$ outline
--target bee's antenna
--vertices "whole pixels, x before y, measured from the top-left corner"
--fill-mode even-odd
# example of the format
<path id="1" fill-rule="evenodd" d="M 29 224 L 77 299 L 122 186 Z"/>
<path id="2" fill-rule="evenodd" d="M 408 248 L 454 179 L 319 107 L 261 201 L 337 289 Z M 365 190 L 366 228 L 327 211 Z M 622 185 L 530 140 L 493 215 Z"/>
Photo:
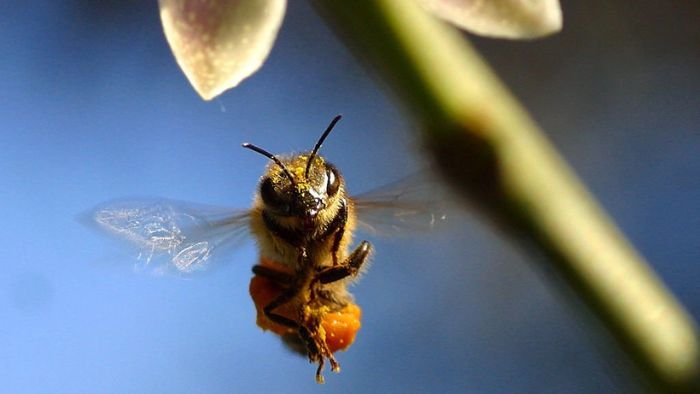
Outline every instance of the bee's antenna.
<path id="1" fill-rule="evenodd" d="M 269 152 L 255 145 L 248 143 L 242 143 L 242 147 L 252 150 L 263 155 L 268 158 L 272 160 L 284 171 L 285 175 L 289 178 L 290 182 L 294 185 L 295 183 L 294 179 L 291 174 L 283 163 L 275 156 Z"/>
<path id="2" fill-rule="evenodd" d="M 337 122 L 343 117 L 340 114 L 333 118 L 333 119 L 328 126 L 315 145 L 309 158 L 305 171 L 305 177 L 308 177 L 308 173 L 310 170 L 311 165 L 318 151 L 321 147 L 326 138 L 330 133 L 334 127 Z"/>

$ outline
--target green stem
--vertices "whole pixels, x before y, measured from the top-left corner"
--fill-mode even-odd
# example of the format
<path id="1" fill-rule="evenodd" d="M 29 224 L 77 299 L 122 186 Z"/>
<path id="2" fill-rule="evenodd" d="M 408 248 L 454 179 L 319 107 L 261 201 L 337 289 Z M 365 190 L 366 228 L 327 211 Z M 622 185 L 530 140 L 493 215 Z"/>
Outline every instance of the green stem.
<path id="1" fill-rule="evenodd" d="M 544 260 L 564 278 L 618 340 L 620 344 L 657 388 L 666 391 L 698 391 L 699 361 L 698 342 L 694 323 L 602 210 L 547 140 L 538 127 L 463 37 L 457 32 L 426 14 L 410 0 L 315 0 L 315 4 L 362 60 L 367 62 L 389 86 L 421 127 L 428 146 L 447 181 L 508 233 L 534 246 L 550 258 Z"/>

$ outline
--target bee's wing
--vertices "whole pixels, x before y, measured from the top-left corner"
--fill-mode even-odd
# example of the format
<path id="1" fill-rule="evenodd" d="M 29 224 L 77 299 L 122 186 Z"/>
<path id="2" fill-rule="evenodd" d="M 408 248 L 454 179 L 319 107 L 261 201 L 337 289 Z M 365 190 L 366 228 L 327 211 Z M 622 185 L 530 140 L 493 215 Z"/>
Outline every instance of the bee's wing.
<path id="1" fill-rule="evenodd" d="M 248 235 L 249 214 L 248 210 L 236 210 L 225 208 L 200 205 L 165 199 L 145 199 L 144 198 L 113 201 L 100 205 L 89 213 L 88 221 L 115 237 L 128 241 L 138 248 L 140 264 L 136 267 L 146 268 L 157 274 L 170 272 L 189 273 L 202 270 L 208 267 L 213 252 L 226 246 L 234 246 Z"/>
<path id="2" fill-rule="evenodd" d="M 446 221 L 449 208 L 447 195 L 431 173 L 427 172 L 415 174 L 371 191 L 359 195 L 353 198 L 355 210 L 358 218 L 358 224 L 361 229 L 379 235 L 393 236 L 434 230 Z"/>

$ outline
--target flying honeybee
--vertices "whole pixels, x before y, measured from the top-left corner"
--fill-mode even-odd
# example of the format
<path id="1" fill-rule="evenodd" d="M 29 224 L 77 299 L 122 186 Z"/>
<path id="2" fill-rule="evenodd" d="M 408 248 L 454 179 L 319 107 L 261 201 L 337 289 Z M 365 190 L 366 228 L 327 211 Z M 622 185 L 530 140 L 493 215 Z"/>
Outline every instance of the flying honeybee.
<path id="1" fill-rule="evenodd" d="M 203 206 L 163 199 L 136 199 L 111 202 L 97 207 L 90 216 L 102 229 L 139 246 L 143 265 L 158 273 L 169 271 L 186 274 L 207 268 L 214 253 L 221 254 L 222 249 L 250 233 L 259 244 L 260 260 L 254 268 L 249 290 L 257 311 L 257 324 L 263 329 L 276 333 L 293 349 L 307 355 L 310 361 L 317 364 L 316 381 L 323 383 L 322 372 L 326 359 L 334 372 L 339 372 L 339 365 L 334 356 L 335 351 L 347 349 L 353 342 L 360 327 L 361 310 L 347 289 L 365 267 L 373 247 L 367 240 L 352 246 L 352 237 L 358 224 L 377 233 L 393 233 L 408 229 L 428 229 L 446 217 L 439 212 L 439 201 L 432 202 L 421 183 L 411 178 L 354 198 L 348 196 L 344 179 L 336 167 L 317 153 L 341 116 L 334 118 L 310 152 L 278 157 L 254 145 L 245 143 L 244 147 L 266 156 L 271 161 L 261 178 L 252 209 L 236 210 Z"/>

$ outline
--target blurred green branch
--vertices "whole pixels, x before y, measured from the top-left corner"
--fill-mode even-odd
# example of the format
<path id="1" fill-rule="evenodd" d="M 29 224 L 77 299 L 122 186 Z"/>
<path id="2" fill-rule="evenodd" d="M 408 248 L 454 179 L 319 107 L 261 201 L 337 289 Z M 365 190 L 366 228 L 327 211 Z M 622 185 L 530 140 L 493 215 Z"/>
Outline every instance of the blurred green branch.
<path id="1" fill-rule="evenodd" d="M 699 368 L 698 343 L 694 323 L 592 198 L 524 110 L 460 34 L 427 15 L 411 1 L 383 0 L 362 0 L 350 1 L 314 0 L 315 5 L 362 60 L 372 67 L 394 92 L 423 131 L 425 141 L 447 182 L 478 207 L 480 211 L 504 229 L 549 256 L 544 262 L 558 272 L 601 320 L 658 390 L 678 392 L 700 390 L 698 384 Z"/>

